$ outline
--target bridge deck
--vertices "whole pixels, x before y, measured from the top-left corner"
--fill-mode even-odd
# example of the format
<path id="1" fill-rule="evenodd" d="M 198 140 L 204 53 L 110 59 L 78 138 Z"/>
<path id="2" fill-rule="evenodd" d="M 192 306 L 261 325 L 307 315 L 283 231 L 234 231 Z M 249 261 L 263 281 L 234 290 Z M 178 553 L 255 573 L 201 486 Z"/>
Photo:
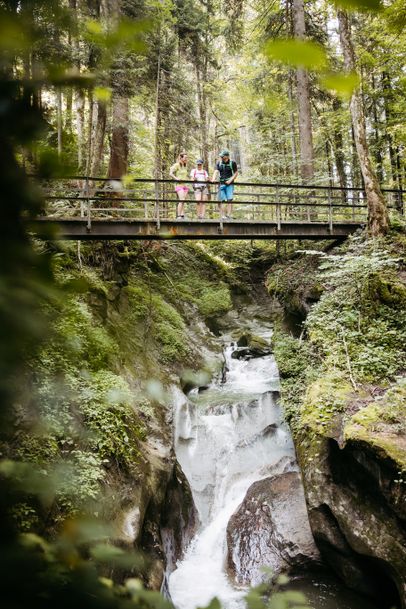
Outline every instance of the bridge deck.
<path id="1" fill-rule="evenodd" d="M 365 192 L 359 188 L 342 188 L 333 186 L 256 183 L 239 183 L 236 188 L 232 212 L 235 218 L 232 222 L 221 219 L 227 208 L 218 204 L 218 185 L 210 184 L 211 196 L 206 205 L 207 219 L 198 221 L 195 197 L 191 188 L 185 206 L 188 220 L 176 220 L 178 202 L 173 180 L 141 178 L 135 178 L 125 183 L 118 179 L 77 176 L 52 179 L 42 183 L 41 187 L 44 197 L 44 215 L 30 223 L 33 232 L 48 238 L 59 238 L 77 240 L 150 239 L 344 239 L 367 222 L 367 205 Z M 389 210 L 396 209 L 404 214 L 403 190 L 385 189 Z"/>
<path id="2" fill-rule="evenodd" d="M 159 227 L 156 221 L 143 219 L 93 219 L 89 228 L 85 218 L 63 218 L 53 219 L 46 217 L 40 217 L 30 223 L 30 229 L 35 233 L 41 236 L 74 240 L 107 240 L 135 239 L 146 240 L 169 239 L 310 239 L 334 239 L 345 238 L 364 225 L 360 222 L 336 222 L 331 226 L 328 222 L 282 221 L 278 227 L 278 222 L 262 221 L 240 220 L 225 221 L 221 223 L 217 220 L 160 220 Z"/>

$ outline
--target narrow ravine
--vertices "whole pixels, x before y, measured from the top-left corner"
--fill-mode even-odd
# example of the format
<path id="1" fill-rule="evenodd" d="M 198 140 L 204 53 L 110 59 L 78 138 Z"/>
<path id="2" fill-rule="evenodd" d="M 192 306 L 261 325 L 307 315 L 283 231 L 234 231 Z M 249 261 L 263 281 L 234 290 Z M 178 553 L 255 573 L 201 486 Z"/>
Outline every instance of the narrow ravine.
<path id="1" fill-rule="evenodd" d="M 274 571 L 289 565 L 289 553 L 299 555 L 302 562 L 313 562 L 319 557 L 310 532 L 299 474 L 288 473 L 298 471 L 292 439 L 278 404 L 279 379 L 277 365 L 272 354 L 257 357 L 239 358 L 241 351 L 229 335 L 223 335 L 225 362 L 224 374 L 212 381 L 209 387 L 202 391 L 194 390 L 187 398 L 180 394 L 176 400 L 174 442 L 176 455 L 189 483 L 200 521 L 200 526 L 174 571 L 169 575 L 168 590 L 176 609 L 194 609 L 208 604 L 213 597 L 217 597 L 225 609 L 239 609 L 245 606 L 243 599 L 249 584 L 255 584 L 265 577 L 261 566 L 272 566 Z M 300 486 L 294 497 L 285 496 L 285 503 L 273 505 L 271 509 L 277 531 L 261 530 L 261 517 L 257 520 L 244 506 L 248 498 L 261 482 L 272 485 L 289 476 L 295 476 Z M 312 606 L 319 608 L 359 609 L 370 606 L 344 589 L 343 595 L 337 582 L 309 577 L 303 582 L 312 597 Z M 227 544 L 230 524 L 238 512 L 240 520 L 234 532 L 237 542 L 232 549 Z M 260 329 L 254 324 L 255 333 L 265 339 L 270 340 L 272 329 L 264 323 Z M 270 506 L 263 503 L 258 509 L 263 511 Z M 264 548 L 265 538 L 270 548 Z M 247 522 L 244 528 L 244 512 Z"/>
<path id="2" fill-rule="evenodd" d="M 170 576 L 169 588 L 172 599 L 179 609 L 187 609 L 206 604 L 216 595 L 227 608 L 240 607 L 245 590 L 232 585 L 225 569 L 227 547 L 226 542 L 227 525 L 232 515 L 241 503 L 252 483 L 263 478 L 297 468 L 294 458 L 294 448 L 288 429 L 281 419 L 281 414 L 277 403 L 278 375 L 276 364 L 272 355 L 247 360 L 234 358 L 236 347 L 234 343 L 225 346 L 225 378 L 214 381 L 203 393 L 195 392 L 189 400 L 179 401 L 177 407 L 175 433 L 175 448 L 177 457 L 190 484 L 200 519 L 201 525 L 190 545 L 183 560 Z M 262 332 L 262 336 L 269 339 L 271 332 L 268 328 Z"/>

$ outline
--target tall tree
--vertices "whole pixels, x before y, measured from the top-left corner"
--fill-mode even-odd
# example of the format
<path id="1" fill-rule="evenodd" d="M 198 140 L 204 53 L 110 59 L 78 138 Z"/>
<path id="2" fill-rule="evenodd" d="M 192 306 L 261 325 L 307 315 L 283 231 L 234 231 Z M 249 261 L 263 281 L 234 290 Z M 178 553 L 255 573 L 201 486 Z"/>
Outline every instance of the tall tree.
<path id="1" fill-rule="evenodd" d="M 386 204 L 370 159 L 366 133 L 365 119 L 361 94 L 360 90 L 358 87 L 353 93 L 351 98 L 350 105 L 351 116 L 357 153 L 362 174 L 367 198 L 368 210 L 368 225 L 369 231 L 372 236 L 378 236 L 384 234 L 388 228 L 388 213 Z M 339 9 L 337 13 L 338 15 L 340 42 L 342 47 L 345 67 L 348 72 L 352 73 L 356 71 L 356 60 L 354 47 L 351 34 L 351 29 L 349 17 L 346 11 Z"/>
<path id="2" fill-rule="evenodd" d="M 118 91 L 113 97 L 112 106 L 112 130 L 110 150 L 110 157 L 108 171 L 108 177 L 113 178 L 120 178 L 127 173 L 128 169 L 129 135 L 129 97 L 121 95 Z"/>
<path id="3" fill-rule="evenodd" d="M 297 94 L 298 108 L 299 135 L 301 176 L 303 180 L 309 182 L 314 178 L 314 156 L 312 126 L 310 98 L 310 89 L 308 72 L 302 67 L 298 67 L 296 71 Z M 301 40 L 305 39 L 306 33 L 304 4 L 303 0 L 293 0 L 293 24 L 295 37 Z"/>

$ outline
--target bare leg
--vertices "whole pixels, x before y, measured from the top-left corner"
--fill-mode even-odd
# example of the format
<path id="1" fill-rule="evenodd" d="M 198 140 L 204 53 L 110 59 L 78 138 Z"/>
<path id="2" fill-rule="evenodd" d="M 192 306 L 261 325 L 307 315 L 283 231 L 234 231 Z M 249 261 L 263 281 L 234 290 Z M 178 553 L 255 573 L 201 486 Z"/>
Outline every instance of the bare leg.
<path id="1" fill-rule="evenodd" d="M 182 190 L 177 192 L 179 200 L 179 202 L 177 208 L 177 216 L 184 216 L 184 202 L 186 198 L 187 194 L 187 191 Z"/>
<path id="2" fill-rule="evenodd" d="M 202 194 L 202 203 L 200 209 L 200 214 L 203 219 L 206 214 L 206 207 L 207 195 L 203 193 Z"/>
<path id="3" fill-rule="evenodd" d="M 202 196 L 201 209 L 200 214 L 203 219 L 205 217 L 206 207 L 206 202 L 208 199 L 208 198 L 207 194 L 202 194 Z"/>
<path id="4" fill-rule="evenodd" d="M 229 216 L 230 217 L 232 213 L 232 202 L 233 204 L 232 200 L 227 202 L 227 216 Z"/>
<path id="5" fill-rule="evenodd" d="M 197 204 L 197 213 L 199 219 L 201 216 L 201 204 L 202 192 L 197 190 L 195 192 L 195 197 Z"/>

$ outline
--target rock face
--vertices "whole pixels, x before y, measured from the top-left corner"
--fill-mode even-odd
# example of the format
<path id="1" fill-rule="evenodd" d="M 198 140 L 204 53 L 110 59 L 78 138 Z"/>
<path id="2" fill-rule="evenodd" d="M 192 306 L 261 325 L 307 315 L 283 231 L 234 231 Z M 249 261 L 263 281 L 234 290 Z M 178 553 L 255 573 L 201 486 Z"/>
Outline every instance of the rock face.
<path id="1" fill-rule="evenodd" d="M 320 437 L 311 441 L 303 436 L 297 443 L 298 456 L 301 463 L 312 531 L 323 558 L 345 582 L 347 586 L 377 599 L 380 606 L 385 608 L 406 607 L 406 492 L 403 484 L 399 484 L 399 466 L 383 447 L 357 438 L 348 439 L 344 446 L 332 438 Z"/>
<path id="2" fill-rule="evenodd" d="M 169 575 L 176 567 L 176 562 L 182 558 L 184 549 L 188 547 L 189 543 L 194 535 L 198 524 L 198 517 L 189 484 L 178 462 L 176 462 L 173 473 L 167 488 L 165 500 L 161 517 L 161 537 L 166 559 L 166 571 Z"/>
<path id="3" fill-rule="evenodd" d="M 268 567 L 275 573 L 300 569 L 318 558 L 318 554 L 309 525 L 301 479 L 299 473 L 294 471 L 263 479 L 251 485 L 242 504 L 230 519 L 227 530 L 228 566 L 238 584 L 258 584 L 266 578 L 261 568 Z"/>

